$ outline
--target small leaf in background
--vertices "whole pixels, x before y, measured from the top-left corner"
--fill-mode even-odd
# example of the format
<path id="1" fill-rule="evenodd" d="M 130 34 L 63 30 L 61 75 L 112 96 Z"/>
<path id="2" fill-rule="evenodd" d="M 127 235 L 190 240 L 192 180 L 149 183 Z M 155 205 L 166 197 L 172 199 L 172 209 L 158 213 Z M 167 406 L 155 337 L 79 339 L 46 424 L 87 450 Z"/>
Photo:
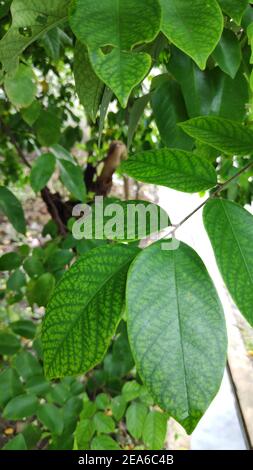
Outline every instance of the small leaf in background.
<path id="1" fill-rule="evenodd" d="M 23 393 L 23 386 L 17 373 L 16 370 L 9 367 L 9 368 L 3 370 L 0 375 L 0 406 L 2 407 L 6 405 L 10 399 L 14 397 Z"/>
<path id="2" fill-rule="evenodd" d="M 16 357 L 13 364 L 19 375 L 20 376 L 26 381 L 32 377 L 43 374 L 43 370 L 35 356 L 30 353 L 26 351 L 21 351 Z"/>
<path id="3" fill-rule="evenodd" d="M 180 122 L 185 121 L 188 117 L 185 104 L 179 84 L 170 78 L 168 74 L 164 74 L 155 78 L 152 83 L 154 89 L 151 95 L 151 104 L 154 114 L 155 121 L 164 145 L 171 148 L 175 147 L 189 150 L 193 147 L 192 139 L 185 135 L 177 124 Z"/>
<path id="4" fill-rule="evenodd" d="M 145 420 L 148 412 L 148 407 L 141 403 L 133 402 L 128 408 L 126 414 L 126 421 L 127 429 L 134 438 L 138 440 L 142 437 L 143 429 Z"/>
<path id="5" fill-rule="evenodd" d="M 189 0 L 180 0 L 180 2 L 175 2 L 175 0 L 161 0 L 162 12 L 162 31 L 167 38 L 180 49 L 191 57 L 196 62 L 200 69 L 205 69 L 206 63 L 209 56 L 217 45 L 223 30 L 223 15 L 216 0 L 194 0 L 189 7 Z"/>
<path id="6" fill-rule="evenodd" d="M 18 292 L 26 285 L 26 278 L 24 273 L 19 269 L 15 270 L 10 276 L 7 281 L 7 289 L 10 290 Z"/>
<path id="7" fill-rule="evenodd" d="M 22 207 L 19 201 L 9 189 L 0 185 L 0 211 L 4 213 L 10 222 L 17 231 L 25 235 L 26 229 L 26 224 Z"/>
<path id="8" fill-rule="evenodd" d="M 95 427 L 93 421 L 89 419 L 81 419 L 81 420 L 78 424 L 75 431 L 75 438 L 77 445 L 78 449 L 82 450 L 86 448 L 87 448 L 88 444 L 92 438 L 95 432 Z"/>
<path id="9" fill-rule="evenodd" d="M 119 245 L 113 246 L 104 246 L 92 250 L 77 261 L 61 279 L 49 304 L 43 324 L 42 338 L 44 350 L 44 363 L 46 376 L 50 378 L 78 374 L 85 372 L 99 363 L 105 354 L 120 318 L 123 305 L 127 270 L 131 262 L 139 251 L 138 249 Z M 105 301 L 110 298 L 110 302 Z"/>
<path id="10" fill-rule="evenodd" d="M 10 323 L 10 327 L 14 333 L 21 336 L 29 339 L 33 339 L 35 336 L 36 330 L 36 326 L 32 321 L 28 320 L 20 320 Z"/>
<path id="11" fill-rule="evenodd" d="M 156 404 L 169 413 L 185 428 L 187 432 L 191 433 L 219 390 L 225 367 L 227 338 L 224 315 L 215 289 L 204 265 L 198 255 L 188 246 L 181 242 L 178 249 L 170 249 L 171 241 L 166 241 L 169 249 L 163 249 L 163 242 L 159 241 L 142 251 L 133 262 L 128 274 L 126 298 L 129 340 L 138 372 Z M 147 282 L 147 271 L 152 282 Z M 159 285 L 159 296 L 156 295 Z"/>
<path id="12" fill-rule="evenodd" d="M 141 385 L 134 380 L 128 382 L 126 382 L 123 387 L 122 390 L 122 395 L 126 402 L 131 401 L 139 397 L 139 396 L 141 389 Z"/>
<path id="13" fill-rule="evenodd" d="M 19 339 L 14 335 L 5 331 L 1 330 L 0 333 L 0 355 L 12 355 L 16 353 L 20 349 L 21 345 Z"/>
<path id="14" fill-rule="evenodd" d="M 15 252 L 8 252 L 0 257 L 0 271 L 10 271 L 17 268 L 21 265 L 22 261 L 22 260 L 19 254 Z"/>
<path id="15" fill-rule="evenodd" d="M 36 426 L 32 424 L 27 424 L 22 431 L 22 435 L 23 435 L 28 449 L 34 449 L 36 445 L 39 441 L 41 437 L 41 429 Z"/>
<path id="16" fill-rule="evenodd" d="M 152 150 L 138 153 L 130 157 L 125 161 L 121 163 L 120 170 L 121 171 L 138 180 L 147 183 L 161 185 L 181 191 L 192 193 L 197 192 L 211 188 L 215 186 L 217 182 L 217 177 L 214 167 L 206 160 L 192 153 L 186 152 L 182 150 L 175 150 L 165 149 Z"/>
<path id="17" fill-rule="evenodd" d="M 151 411 L 147 416 L 144 423 L 143 430 L 143 440 L 145 444 L 149 450 L 159 450 L 164 448 L 165 441 L 167 432 L 167 422 L 168 420 L 166 414 L 161 413 L 157 411 Z"/>
<path id="18" fill-rule="evenodd" d="M 110 400 L 109 396 L 105 393 L 102 393 L 98 394 L 95 401 L 96 405 L 99 410 L 106 410 L 110 405 Z"/>
<path id="19" fill-rule="evenodd" d="M 29 417 L 35 414 L 37 411 L 39 404 L 38 400 L 36 396 L 32 394 L 22 394 L 24 395 L 19 395 L 11 399 L 8 403 L 4 409 L 3 413 L 3 417 L 6 419 L 17 420 Z"/>
<path id="20" fill-rule="evenodd" d="M 212 116 L 208 117 L 198 117 L 180 124 L 184 131 L 196 139 L 213 147 L 226 154 L 244 156 L 253 153 L 253 131 L 245 126 L 235 121 Z"/>
<path id="21" fill-rule="evenodd" d="M 61 410 L 54 405 L 50 403 L 47 403 L 40 406 L 37 411 L 37 416 L 38 418 L 44 426 L 52 432 L 52 434 L 60 435 L 62 433 L 64 425 L 62 410 Z"/>
<path id="22" fill-rule="evenodd" d="M 83 408 L 80 415 L 80 418 L 83 419 L 91 418 L 95 413 L 97 409 L 96 403 L 91 401 L 85 401 L 83 404 Z"/>
<path id="23" fill-rule="evenodd" d="M 41 103 L 38 101 L 34 100 L 30 106 L 21 110 L 21 114 L 24 121 L 30 126 L 31 126 L 35 123 L 39 116 L 42 108 L 41 107 Z"/>
<path id="24" fill-rule="evenodd" d="M 218 0 L 219 3 L 223 11 L 236 21 L 237 24 L 240 25 L 243 14 L 247 7 L 249 2 L 249 0 Z"/>
<path id="25" fill-rule="evenodd" d="M 103 433 L 108 434 L 113 433 L 115 429 L 115 425 L 114 421 L 111 417 L 106 415 L 102 412 L 98 412 L 94 415 L 93 420 L 94 426 L 97 432 L 99 433 Z"/>
<path id="26" fill-rule="evenodd" d="M 51 177 L 55 169 L 56 160 L 52 153 L 45 153 L 38 157 L 35 161 L 32 168 L 30 176 L 30 180 L 33 191 L 36 193 L 43 189 L 46 185 Z"/>
<path id="27" fill-rule="evenodd" d="M 79 201 L 83 202 L 86 198 L 86 190 L 84 181 L 83 172 L 80 166 L 74 164 L 66 160 L 59 160 L 60 176 L 63 184 L 75 198 Z"/>
<path id="28" fill-rule="evenodd" d="M 240 44 L 235 34 L 230 30 L 224 29 L 223 33 L 221 37 L 220 41 L 217 46 L 212 55 L 214 59 L 222 70 L 227 74 L 233 79 L 238 71 L 239 69 L 242 57 L 241 51 Z"/>
<path id="29" fill-rule="evenodd" d="M 138 126 L 139 122 L 143 116 L 145 108 L 150 100 L 150 94 L 147 94 L 135 100 L 135 101 L 130 111 L 129 117 L 128 130 L 127 146 L 128 150 L 131 147 L 134 136 Z"/>
<path id="30" fill-rule="evenodd" d="M 119 445 L 112 437 L 105 435 L 99 435 L 101 436 L 97 436 L 92 440 L 91 445 L 91 450 L 121 450 L 120 446 Z"/>
<path id="31" fill-rule="evenodd" d="M 50 273 L 44 273 L 36 279 L 32 279 L 27 286 L 27 297 L 30 304 L 32 305 L 36 303 L 39 307 L 46 306 L 50 299 L 55 287 L 55 280 L 54 276 Z"/>
<path id="32" fill-rule="evenodd" d="M 3 450 L 7 450 L 11 451 L 16 450 L 27 450 L 27 447 L 25 439 L 23 435 L 23 434 L 20 433 L 8 442 L 5 445 L 2 449 Z"/>
<path id="33" fill-rule="evenodd" d="M 116 420 L 116 421 L 120 421 L 124 415 L 127 404 L 126 400 L 125 400 L 124 396 L 119 395 L 119 396 L 114 397 L 111 402 L 111 406 L 113 415 Z"/>
<path id="34" fill-rule="evenodd" d="M 45 380 L 43 376 L 39 375 L 38 376 L 34 376 L 30 378 L 26 381 L 26 389 L 29 393 L 34 394 L 37 396 L 41 396 L 43 397 L 49 392 L 51 388 L 51 384 Z"/>
<path id="35" fill-rule="evenodd" d="M 33 256 L 29 256 L 25 261 L 24 260 L 23 267 L 25 271 L 31 278 L 42 275 L 43 274 L 45 270 L 42 263 L 38 257 L 34 255 L 31 255 Z"/>
<path id="36" fill-rule="evenodd" d="M 66 249 L 57 249 L 51 254 L 49 256 L 45 263 L 46 268 L 50 271 L 52 272 L 56 272 L 57 271 L 65 268 L 65 266 L 69 264 L 73 258 L 73 252 Z"/>
<path id="37" fill-rule="evenodd" d="M 253 302 L 253 267 L 252 263 L 253 251 L 253 216 L 247 210 L 233 202 L 223 199 L 216 199 L 208 202 L 204 209 L 203 218 L 205 227 L 211 242 L 219 269 L 223 277 L 225 283 L 231 295 L 241 312 L 249 323 L 253 326 L 253 312 L 252 308 Z"/>
<path id="38" fill-rule="evenodd" d="M 76 90 L 81 104 L 83 105 L 86 112 L 94 123 L 95 123 L 98 111 L 102 98 L 104 87 L 103 82 L 98 78 L 93 69 L 91 65 L 87 49 L 85 45 L 77 41 L 75 48 L 74 59 L 74 73 Z"/>
<path id="39" fill-rule="evenodd" d="M 11 103 L 19 108 L 26 107 L 30 106 L 34 99 L 36 95 L 37 89 L 35 82 L 35 77 L 31 68 L 26 65 L 20 64 L 14 75 L 7 75 L 4 81 L 4 85 L 5 91 Z"/>
<path id="40" fill-rule="evenodd" d="M 61 132 L 61 122 L 57 115 L 51 110 L 42 110 L 39 116 L 34 125 L 39 143 L 43 146 L 47 146 L 48 147 L 52 145 L 57 144 L 60 138 Z"/>
<path id="41" fill-rule="evenodd" d="M 0 8 L 0 18 L 2 18 L 8 14 L 12 0 L 5 0 L 1 3 Z"/>

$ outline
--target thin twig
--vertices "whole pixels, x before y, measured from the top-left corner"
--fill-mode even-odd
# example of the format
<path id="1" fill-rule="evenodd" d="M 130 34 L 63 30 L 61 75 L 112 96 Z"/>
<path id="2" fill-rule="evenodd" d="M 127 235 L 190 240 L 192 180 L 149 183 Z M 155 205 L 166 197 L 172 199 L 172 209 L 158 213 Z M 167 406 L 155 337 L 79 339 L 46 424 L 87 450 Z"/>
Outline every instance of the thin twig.
<path id="1" fill-rule="evenodd" d="M 196 213 L 202 208 L 206 205 L 207 202 L 214 198 L 222 192 L 228 185 L 242 174 L 251 167 L 253 166 L 253 161 L 251 161 L 239 171 L 225 182 L 223 184 L 219 184 L 216 188 L 214 192 L 203 202 L 197 207 L 189 214 L 177 224 L 173 225 L 173 230 L 165 235 L 162 239 L 168 236 L 169 235 L 174 236 L 176 231 L 183 225 Z"/>

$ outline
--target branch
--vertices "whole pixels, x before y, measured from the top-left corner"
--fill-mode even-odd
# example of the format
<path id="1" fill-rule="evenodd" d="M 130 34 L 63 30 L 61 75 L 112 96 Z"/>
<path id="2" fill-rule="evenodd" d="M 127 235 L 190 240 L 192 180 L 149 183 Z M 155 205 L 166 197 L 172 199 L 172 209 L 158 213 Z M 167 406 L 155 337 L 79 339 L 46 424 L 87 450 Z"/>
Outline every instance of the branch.
<path id="1" fill-rule="evenodd" d="M 167 234 L 163 237 L 161 238 L 164 238 L 169 235 L 170 235 L 174 236 L 176 231 L 183 225 L 196 213 L 203 207 L 205 206 L 208 201 L 214 198 L 222 192 L 228 185 L 242 174 L 251 167 L 253 166 L 253 161 L 251 161 L 239 171 L 224 183 L 218 185 L 213 193 L 203 202 L 197 207 L 189 214 L 177 224 L 172 227 L 174 227 L 172 231 Z"/>

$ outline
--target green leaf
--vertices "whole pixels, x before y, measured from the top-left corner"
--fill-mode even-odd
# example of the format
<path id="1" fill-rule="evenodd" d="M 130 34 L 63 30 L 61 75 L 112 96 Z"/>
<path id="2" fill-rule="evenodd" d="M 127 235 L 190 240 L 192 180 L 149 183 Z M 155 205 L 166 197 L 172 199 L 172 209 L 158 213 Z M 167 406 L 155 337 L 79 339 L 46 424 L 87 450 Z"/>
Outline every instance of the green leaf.
<path id="1" fill-rule="evenodd" d="M 23 351 L 17 355 L 13 364 L 19 375 L 26 381 L 33 377 L 37 375 L 42 375 L 42 369 L 39 363 L 35 357 L 30 353 L 27 352 L 27 351 Z"/>
<path id="2" fill-rule="evenodd" d="M 219 3 L 223 11 L 236 21 L 237 24 L 240 25 L 243 14 L 246 9 L 249 2 L 249 0 L 218 0 Z"/>
<path id="3" fill-rule="evenodd" d="M 82 419 L 78 424 L 75 431 L 75 438 L 78 450 L 82 450 L 86 449 L 88 444 L 94 435 L 95 429 L 93 421 L 89 419 Z"/>
<path id="4" fill-rule="evenodd" d="M 101 361 L 108 347 L 120 319 L 124 298 L 126 276 L 129 265 L 139 251 L 138 249 L 125 246 L 116 245 L 95 248 L 79 259 L 61 279 L 49 304 L 43 324 L 42 338 L 44 351 L 44 360 L 46 376 L 50 378 L 83 373 L 89 370 Z"/>
<path id="5" fill-rule="evenodd" d="M 42 275 L 43 274 L 45 270 L 43 264 L 39 258 L 37 256 L 33 255 L 27 258 L 23 264 L 23 267 L 25 271 L 31 278 Z"/>
<path id="6" fill-rule="evenodd" d="M 141 438 L 143 430 L 145 420 L 147 415 L 148 409 L 144 404 L 135 402 L 128 407 L 126 414 L 126 422 L 127 428 L 130 433 L 134 438 L 138 440 Z"/>
<path id="7" fill-rule="evenodd" d="M 40 191 L 45 187 L 52 175 L 55 169 L 55 162 L 56 164 L 55 156 L 51 153 L 45 153 L 38 157 L 35 161 L 32 168 L 30 176 L 30 180 L 33 191 L 36 193 Z"/>
<path id="8" fill-rule="evenodd" d="M 107 410 L 105 409 L 109 408 L 110 403 L 110 399 L 108 395 L 105 393 L 101 393 L 99 394 L 98 394 L 95 401 L 96 403 L 97 408 L 100 410 Z"/>
<path id="9" fill-rule="evenodd" d="M 203 217 L 206 230 L 211 241 L 218 266 L 227 287 L 231 295 L 241 312 L 252 326 L 253 324 L 253 269 L 252 260 L 253 238 L 253 217 L 250 213 L 240 206 L 230 201 L 222 199 L 216 199 L 208 202 L 205 207 Z"/>
<path id="10" fill-rule="evenodd" d="M 39 116 L 41 111 L 41 103 L 38 101 L 34 100 L 30 106 L 21 110 L 21 114 L 24 121 L 30 126 L 31 126 L 35 123 Z"/>
<path id="11" fill-rule="evenodd" d="M 152 63 L 151 58 L 148 54 L 122 51 L 118 48 L 114 48 L 110 53 L 105 54 L 100 50 L 94 50 L 89 52 L 89 55 L 92 66 L 99 78 L 114 92 L 123 108 L 127 106 L 128 99 L 134 87 L 138 85 L 145 77 L 148 73 Z"/>
<path id="12" fill-rule="evenodd" d="M 32 321 L 28 320 L 20 320 L 10 323 L 10 327 L 14 333 L 21 336 L 29 339 L 33 339 L 35 335 L 36 331 L 36 326 Z"/>
<path id="13" fill-rule="evenodd" d="M 223 28 L 223 17 L 219 6 L 215 0 L 194 0 L 189 6 L 189 0 L 182 0 L 178 1 L 172 0 L 160 0 L 162 7 L 162 31 L 168 39 L 180 49 L 192 58 L 202 70 L 205 69 L 206 63 L 209 56 L 213 51 L 219 41 Z"/>
<path id="14" fill-rule="evenodd" d="M 12 439 L 8 441 L 2 449 L 3 450 L 7 450 L 11 451 L 16 450 L 27 450 L 27 447 L 25 439 L 23 435 L 24 434 L 18 434 Z"/>
<path id="15" fill-rule="evenodd" d="M 239 69 L 242 57 L 241 51 L 240 44 L 235 34 L 230 30 L 224 29 L 223 33 L 221 37 L 220 41 L 217 46 L 212 55 L 214 59 L 222 70 L 232 78 L 234 78 Z"/>
<path id="16" fill-rule="evenodd" d="M 38 409 L 39 403 L 36 396 L 32 394 L 25 394 L 14 397 L 10 400 L 4 409 L 3 413 L 3 417 L 6 419 L 17 420 L 29 417 L 36 413 L 37 409 Z"/>
<path id="17" fill-rule="evenodd" d="M 1 330 L 0 333 L 0 355 L 12 355 L 16 353 L 20 348 L 21 347 L 19 339 L 14 335 L 5 331 Z"/>
<path id="18" fill-rule="evenodd" d="M 34 125 L 38 140 L 41 145 L 49 147 L 53 145 L 58 143 L 61 133 L 61 122 L 57 115 L 53 111 L 49 110 L 42 110 L 39 116 Z"/>
<path id="19" fill-rule="evenodd" d="M 38 418 L 45 427 L 46 428 L 53 434 L 59 435 L 62 433 L 64 425 L 62 410 L 61 410 L 54 405 L 50 403 L 47 403 L 40 406 L 37 412 L 37 416 Z"/>
<path id="20" fill-rule="evenodd" d="M 41 0 L 13 0 L 11 5 L 12 23 L 8 31 L 0 42 L 0 61 L 5 69 L 8 71 L 15 69 L 18 63 L 18 59 L 24 50 L 44 33 L 59 24 L 67 18 L 68 6 L 71 0 L 44 0 L 42 5 Z"/>
<path id="21" fill-rule="evenodd" d="M 128 131 L 127 146 L 128 150 L 131 147 L 134 136 L 140 120 L 144 113 L 144 111 L 150 99 L 150 94 L 147 94 L 135 100 L 130 112 L 129 115 Z"/>
<path id="22" fill-rule="evenodd" d="M 5 254 L 0 257 L 0 271 L 10 271 L 17 268 L 21 265 L 22 261 L 22 260 L 18 253 L 14 252 L 10 252 Z"/>
<path id="23" fill-rule="evenodd" d="M 170 225 L 170 220 L 166 212 L 159 206 L 148 201 L 136 200 L 121 201 L 116 199 L 104 198 L 102 201 L 92 206 L 90 212 L 85 218 L 78 221 L 73 226 L 73 233 L 76 239 L 90 236 L 95 239 L 105 239 L 131 242 L 142 239 L 167 227 Z M 96 216 L 101 213 L 101 217 Z"/>
<path id="24" fill-rule="evenodd" d="M 67 160 L 59 160 L 58 162 L 60 170 L 61 179 L 64 185 L 70 192 L 76 198 L 80 201 L 85 201 L 86 197 L 86 190 L 84 181 L 83 172 L 80 166 L 75 165 Z"/>
<path id="25" fill-rule="evenodd" d="M 139 396 L 141 389 L 141 385 L 134 380 L 128 382 L 126 382 L 123 387 L 122 390 L 122 395 L 126 402 L 131 401 L 139 397 Z"/>
<path id="26" fill-rule="evenodd" d="M 74 73 L 76 89 L 80 102 L 83 105 L 86 112 L 89 116 L 91 120 L 95 123 L 97 114 L 102 98 L 104 87 L 103 82 L 98 78 L 93 69 L 91 65 L 89 57 L 87 48 L 81 43 L 77 41 L 75 48 L 74 59 Z"/>
<path id="27" fill-rule="evenodd" d="M 157 411 L 151 411 L 147 416 L 144 424 L 143 435 L 143 440 L 145 444 L 149 450 L 163 450 L 167 432 L 167 416 L 164 414 Z"/>
<path id="28" fill-rule="evenodd" d="M 2 371 L 0 375 L 0 405 L 1 407 L 6 405 L 10 399 L 16 396 L 17 395 L 22 394 L 23 390 L 23 387 L 16 370 L 9 367 L 8 368 Z"/>
<path id="29" fill-rule="evenodd" d="M 92 0 L 87 0 L 84 2 L 81 0 L 75 0 L 72 5 L 69 19 L 71 27 L 78 39 L 91 48 L 94 49 L 109 45 L 116 47 L 122 50 L 131 50 L 133 46 L 145 42 L 151 42 L 156 36 L 159 30 L 160 24 L 161 10 L 158 0 L 138 0 L 138 4 L 135 0 L 109 0 L 99 3 Z"/>
<path id="30" fill-rule="evenodd" d="M 0 211 L 3 212 L 15 229 L 20 233 L 25 234 L 26 230 L 26 224 L 22 207 L 19 201 L 9 189 L 0 185 Z"/>
<path id="31" fill-rule="evenodd" d="M 24 273 L 19 269 L 18 269 L 12 273 L 9 278 L 7 282 L 7 289 L 10 290 L 18 292 L 20 292 L 21 288 L 25 286 L 26 284 L 26 278 Z M 1 263 L 1 258 L 0 261 Z"/>
<path id="32" fill-rule="evenodd" d="M 120 167 L 121 171 L 138 180 L 147 183 L 160 185 L 172 188 L 181 191 L 192 193 L 208 189 L 215 186 L 217 181 L 216 173 L 212 165 L 204 159 L 192 153 L 186 152 L 182 150 L 176 150 L 164 148 L 164 149 L 145 151 L 129 157 L 129 159 L 121 163 Z"/>
<path id="33" fill-rule="evenodd" d="M 25 65 L 20 64 L 14 75 L 6 75 L 4 82 L 4 86 L 7 96 L 11 103 L 19 108 L 27 107 L 31 105 L 36 96 L 37 88 L 35 82 L 35 77 L 31 68 Z"/>
<path id="34" fill-rule="evenodd" d="M 151 104 L 154 114 L 155 121 L 159 131 L 163 143 L 168 147 L 176 147 L 184 149 L 192 149 L 192 140 L 187 137 L 177 125 L 180 122 L 184 121 L 188 117 L 184 101 L 179 84 L 169 78 L 167 74 L 165 74 L 153 80 L 153 86 L 158 85 L 153 92 L 151 96 Z"/>
<path id="35" fill-rule="evenodd" d="M 6 16 L 9 12 L 10 7 L 12 0 L 6 0 L 2 1 L 2 2 L 0 6 L 0 18 L 2 18 Z"/>
<path id="36" fill-rule="evenodd" d="M 40 439 L 42 434 L 40 429 L 39 427 L 32 424 L 27 424 L 29 425 L 26 425 L 22 432 L 23 435 L 25 439 L 27 447 L 30 451 L 30 449 L 34 449 L 37 443 Z"/>
<path id="37" fill-rule="evenodd" d="M 28 392 L 37 395 L 35 396 L 40 396 L 44 397 L 50 390 L 51 386 L 51 384 L 45 380 L 43 376 L 39 375 L 38 376 L 34 376 L 30 378 L 26 381 L 26 388 Z"/>
<path id="38" fill-rule="evenodd" d="M 253 131 L 245 126 L 235 121 L 211 116 L 209 117 L 197 117 L 181 124 L 180 125 L 184 131 L 194 138 L 213 147 L 226 154 L 234 154 L 243 156 L 253 153 Z"/>
<path id="39" fill-rule="evenodd" d="M 39 307 L 46 306 L 49 301 L 50 297 L 51 297 L 55 287 L 55 280 L 54 276 L 50 273 L 45 273 L 35 280 L 33 278 L 27 286 L 27 297 L 31 306 L 36 303 Z"/>
<path id="40" fill-rule="evenodd" d="M 215 114 L 225 118 L 229 118 L 233 115 L 235 120 L 242 121 L 245 119 L 247 112 L 247 104 L 249 100 L 249 94 L 247 81 L 243 73 L 239 71 L 234 79 L 231 79 L 228 75 L 223 73 L 217 68 L 210 72 L 213 88 L 213 98 L 210 109 L 210 114 Z"/>
<path id="41" fill-rule="evenodd" d="M 105 415 L 103 412 L 99 412 L 95 414 L 93 418 L 93 422 L 96 430 L 98 433 L 102 433 L 109 434 L 114 432 L 115 426 L 113 419 L 109 416 Z"/>
<path id="42" fill-rule="evenodd" d="M 137 4 L 134 0 L 112 0 L 102 3 L 97 3 L 92 0 L 84 2 L 77 0 L 72 4 L 70 15 L 70 24 L 72 29 L 79 40 L 88 46 L 90 59 L 94 70 L 99 77 L 108 87 L 112 89 L 118 98 L 122 106 L 126 106 L 129 95 L 134 87 L 143 79 L 148 72 L 151 65 L 151 57 L 147 54 L 130 52 L 135 45 L 146 42 L 150 42 L 155 38 L 159 31 L 160 26 L 161 12 L 160 6 L 158 0 L 139 0 Z M 104 54 L 100 48 L 108 45 L 114 47 L 108 54 Z"/>
<path id="43" fill-rule="evenodd" d="M 119 421 L 121 420 L 125 412 L 126 407 L 127 403 L 124 397 L 120 395 L 115 397 L 114 397 L 111 402 L 111 406 L 113 415 L 116 420 Z"/>
<path id="44" fill-rule="evenodd" d="M 121 449 L 118 443 L 113 439 L 109 436 L 105 435 L 99 435 L 101 436 L 97 436 L 92 440 L 91 445 L 91 450 L 121 450 Z"/>
<path id="45" fill-rule="evenodd" d="M 83 405 L 83 408 L 80 415 L 80 419 L 82 420 L 90 418 L 94 415 L 97 409 L 96 403 L 94 402 L 89 401 L 85 401 Z"/>
<path id="46" fill-rule="evenodd" d="M 226 361 L 226 330 L 223 312 L 216 291 L 200 258 L 191 248 L 181 242 L 177 249 L 168 241 L 159 241 L 141 252 L 131 266 L 128 276 L 126 296 L 129 340 L 138 371 L 145 385 L 158 405 L 173 416 L 190 434 L 206 410 L 219 389 Z M 147 282 L 147 272 L 152 282 Z"/>

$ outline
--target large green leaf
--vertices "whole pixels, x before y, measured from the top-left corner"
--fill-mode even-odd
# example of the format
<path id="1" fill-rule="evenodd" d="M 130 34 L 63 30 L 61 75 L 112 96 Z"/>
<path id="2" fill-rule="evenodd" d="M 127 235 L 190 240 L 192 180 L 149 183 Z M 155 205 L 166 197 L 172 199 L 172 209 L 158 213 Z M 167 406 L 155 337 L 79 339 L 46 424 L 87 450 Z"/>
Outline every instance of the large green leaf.
<path id="1" fill-rule="evenodd" d="M 157 0 L 125 0 L 108 0 L 101 2 L 96 2 L 93 0 L 74 0 L 72 4 L 70 16 L 70 25 L 78 39 L 88 46 L 91 49 L 97 49 L 101 47 L 110 45 L 123 50 L 131 50 L 133 46 L 145 42 L 151 42 L 156 36 L 159 30 L 160 25 L 161 11 L 159 3 Z"/>
<path id="2" fill-rule="evenodd" d="M 7 96 L 12 103 L 19 108 L 24 108 L 30 106 L 34 99 L 36 95 L 37 89 L 35 82 L 35 77 L 31 68 L 23 64 L 20 64 L 16 71 L 14 75 L 6 75 L 4 82 L 4 86 Z"/>
<path id="3" fill-rule="evenodd" d="M 70 24 L 75 34 L 80 41 L 88 46 L 91 63 L 96 73 L 105 84 L 114 91 L 122 106 L 126 106 L 129 95 L 134 87 L 143 79 L 148 72 L 151 65 L 151 59 L 148 54 L 132 52 L 132 48 L 138 44 L 152 41 L 159 32 L 161 15 L 161 9 L 158 0 L 119 0 L 110 0 L 98 3 L 91 0 L 84 2 L 80 0 L 75 0 L 72 5 L 70 16 Z M 105 53 L 100 49 L 106 45 L 114 48 Z"/>
<path id="4" fill-rule="evenodd" d="M 38 400 L 36 396 L 32 394 L 23 394 L 15 397 L 10 400 L 4 409 L 3 413 L 3 417 L 6 419 L 17 420 L 29 417 L 36 413 L 38 408 L 39 404 Z"/>
<path id="5" fill-rule="evenodd" d="M 221 69 L 226 73 L 232 78 L 234 78 L 240 66 L 241 61 L 242 57 L 240 44 L 235 34 L 230 30 L 224 29 L 221 39 L 213 53 L 213 57 Z"/>
<path id="6" fill-rule="evenodd" d="M 91 65 L 88 53 L 87 47 L 78 41 L 75 48 L 74 63 L 74 73 L 76 89 L 81 104 L 84 106 L 85 110 L 90 117 L 93 122 L 95 122 L 100 103 L 103 95 L 104 85 L 95 73 Z"/>
<path id="7" fill-rule="evenodd" d="M 45 153 L 40 156 L 36 159 L 32 168 L 30 176 L 30 180 L 32 188 L 35 192 L 38 192 L 44 188 L 48 182 L 52 175 L 54 171 L 56 162 L 55 157 L 52 153 Z"/>
<path id="8" fill-rule="evenodd" d="M 235 121 L 212 116 L 208 117 L 198 117 L 180 124 L 184 131 L 194 138 L 215 148 L 224 153 L 242 155 L 242 156 L 253 153 L 253 131 L 245 126 Z"/>
<path id="9" fill-rule="evenodd" d="M 90 213 L 86 216 L 76 221 L 72 228 L 73 234 L 76 239 L 82 239 L 86 238 L 115 240 L 131 242 L 145 238 L 151 234 L 156 233 L 170 225 L 170 220 L 166 212 L 159 206 L 148 201 L 134 200 L 123 201 L 111 198 L 104 198 L 98 203 L 92 205 Z"/>
<path id="10" fill-rule="evenodd" d="M 79 259 L 61 279 L 49 304 L 43 324 L 43 331 L 42 336 L 44 353 L 45 374 L 50 378 L 76 374 L 86 372 L 101 361 L 106 351 L 120 319 L 124 298 L 126 276 L 129 265 L 139 250 L 135 248 L 114 245 L 95 248 Z"/>
<path id="11" fill-rule="evenodd" d="M 176 147 L 184 149 L 192 149 L 192 140 L 182 132 L 182 130 L 176 125 L 180 122 L 184 121 L 188 117 L 183 97 L 179 84 L 169 78 L 168 74 L 166 74 L 153 79 L 153 85 L 155 88 L 151 96 L 151 103 L 154 114 L 155 121 L 157 125 L 163 143 L 168 147 Z"/>
<path id="12" fill-rule="evenodd" d="M 237 22 L 238 25 L 239 23 L 240 25 L 243 14 L 246 9 L 249 2 L 249 0 L 218 0 L 219 3 L 223 11 L 227 14 Z"/>
<path id="13" fill-rule="evenodd" d="M 205 227 L 212 244 L 218 266 L 228 290 L 242 313 L 251 325 L 253 325 L 253 266 L 252 262 L 253 252 L 253 217 L 250 213 L 240 206 L 230 201 L 222 199 L 216 199 L 208 202 L 205 207 L 203 216 Z"/>
<path id="14" fill-rule="evenodd" d="M 201 69 L 205 68 L 207 59 L 216 46 L 220 38 L 223 28 L 223 17 L 219 6 L 215 0 L 194 0 L 192 3 L 187 0 L 160 0 L 162 7 L 162 31 L 169 40 L 193 59 Z"/>
<path id="15" fill-rule="evenodd" d="M 26 224 L 22 207 L 19 201 L 9 189 L 0 185 L 0 211 L 6 215 L 10 222 L 17 231 L 25 235 L 26 229 Z"/>
<path id="16" fill-rule="evenodd" d="M 0 42 L 0 62 L 2 62 L 4 68 L 7 70 L 15 69 L 17 65 L 19 57 L 26 48 L 34 41 L 38 39 L 41 35 L 62 22 L 67 19 L 67 13 L 70 0 L 44 0 L 43 3 L 39 0 L 13 0 L 11 5 L 12 25 L 6 34 Z"/>
<path id="17" fill-rule="evenodd" d="M 202 261 L 192 249 L 183 243 L 175 250 L 168 240 L 165 247 L 163 242 L 159 242 L 141 252 L 132 265 L 128 275 L 126 297 L 129 339 L 139 374 L 156 402 L 184 426 L 188 433 L 192 432 L 201 417 L 218 391 L 223 374 L 226 360 L 226 330 L 223 312 L 213 284 Z M 147 273 L 151 281 L 147 282 Z"/>
<path id="18" fill-rule="evenodd" d="M 146 183 L 161 185 L 181 191 L 193 193 L 208 189 L 216 185 L 217 180 L 216 173 L 212 165 L 206 160 L 192 153 L 181 150 L 165 149 L 154 150 L 142 152 L 132 156 L 121 164 L 120 169 L 123 172 L 136 179 Z"/>

